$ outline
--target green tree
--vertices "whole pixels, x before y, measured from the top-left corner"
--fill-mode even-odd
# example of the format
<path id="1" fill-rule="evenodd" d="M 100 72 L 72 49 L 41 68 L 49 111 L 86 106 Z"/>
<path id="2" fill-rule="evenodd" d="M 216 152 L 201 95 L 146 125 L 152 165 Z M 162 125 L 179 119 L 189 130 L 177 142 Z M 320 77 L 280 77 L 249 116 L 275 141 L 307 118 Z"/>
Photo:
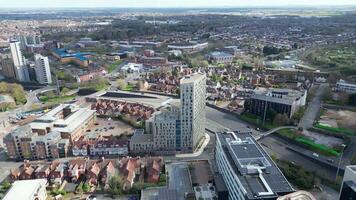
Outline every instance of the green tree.
<path id="1" fill-rule="evenodd" d="M 117 79 L 116 82 L 117 85 L 120 90 L 124 90 L 127 86 L 127 82 L 126 84 L 125 80 L 121 79 Z"/>
<path id="2" fill-rule="evenodd" d="M 109 184 L 108 182 L 109 187 L 109 191 L 113 196 L 120 195 L 123 193 L 122 188 L 123 188 L 122 179 L 118 176 L 112 176 L 109 180 Z"/>
<path id="3" fill-rule="evenodd" d="M 68 88 L 64 87 L 61 91 L 62 94 L 65 94 L 69 92 L 71 90 Z"/>
<path id="4" fill-rule="evenodd" d="M 352 94 L 349 96 L 349 103 L 348 101 L 349 105 L 356 106 L 356 93 Z"/>
<path id="5" fill-rule="evenodd" d="M 273 124 L 278 126 L 282 126 L 287 124 L 289 123 L 289 119 L 287 115 L 285 114 L 280 114 L 280 113 L 276 115 L 273 121 Z"/>

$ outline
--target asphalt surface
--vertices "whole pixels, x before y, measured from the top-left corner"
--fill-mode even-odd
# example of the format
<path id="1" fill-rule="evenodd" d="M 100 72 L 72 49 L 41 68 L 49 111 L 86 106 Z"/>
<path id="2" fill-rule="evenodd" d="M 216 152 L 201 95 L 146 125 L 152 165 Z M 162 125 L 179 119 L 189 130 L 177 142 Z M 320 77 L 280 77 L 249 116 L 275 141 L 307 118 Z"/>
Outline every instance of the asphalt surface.
<path id="1" fill-rule="evenodd" d="M 324 93 L 329 86 L 328 84 L 324 83 L 322 83 L 318 88 L 312 101 L 310 102 L 309 103 L 307 108 L 305 111 L 304 115 L 301 119 L 299 123 L 299 127 L 302 127 L 304 131 L 305 130 L 312 127 L 314 122 L 314 121 L 318 115 L 321 107 L 322 102 L 322 98 Z"/>
<path id="2" fill-rule="evenodd" d="M 272 135 L 269 136 L 264 138 L 260 140 L 260 143 L 263 148 L 267 151 L 269 155 L 273 155 L 280 159 L 289 161 L 295 163 L 296 165 L 304 167 L 307 171 L 313 171 L 326 178 L 333 180 L 337 171 L 329 168 L 324 167 L 321 165 L 312 160 L 289 149 L 286 147 L 291 147 L 295 148 L 295 145 L 293 145 L 279 138 Z M 305 150 L 301 148 L 297 148 L 301 151 Z"/>

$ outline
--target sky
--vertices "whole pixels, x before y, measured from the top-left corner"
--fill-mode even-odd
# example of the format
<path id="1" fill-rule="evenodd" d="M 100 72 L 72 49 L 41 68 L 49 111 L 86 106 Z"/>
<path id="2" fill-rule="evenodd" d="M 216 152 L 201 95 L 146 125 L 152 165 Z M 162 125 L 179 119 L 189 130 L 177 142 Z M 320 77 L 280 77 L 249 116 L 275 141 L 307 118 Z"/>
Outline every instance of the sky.
<path id="1" fill-rule="evenodd" d="M 72 8 L 81 7 L 88 7 L 92 8 L 99 7 L 169 7 L 237 7 L 260 6 L 292 6 L 301 5 L 306 6 L 329 5 L 356 5 L 356 0 L 0 0 L 0 8 L 53 8 L 74 7 Z"/>

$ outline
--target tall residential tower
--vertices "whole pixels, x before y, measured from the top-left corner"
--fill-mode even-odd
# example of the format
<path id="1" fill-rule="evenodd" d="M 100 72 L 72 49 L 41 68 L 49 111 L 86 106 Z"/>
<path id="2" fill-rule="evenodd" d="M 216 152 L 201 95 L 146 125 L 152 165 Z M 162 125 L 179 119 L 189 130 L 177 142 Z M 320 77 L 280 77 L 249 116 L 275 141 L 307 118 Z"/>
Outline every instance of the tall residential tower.
<path id="1" fill-rule="evenodd" d="M 14 64 L 14 69 L 16 77 L 17 80 L 21 82 L 25 82 L 30 81 L 27 67 L 25 65 L 24 57 L 23 57 L 21 49 L 21 45 L 19 41 L 15 40 L 11 40 L 10 42 L 10 46 L 12 57 Z"/>
<path id="2" fill-rule="evenodd" d="M 181 147 L 183 151 L 194 151 L 194 150 L 204 135 L 205 127 L 205 117 L 206 95 L 206 76 L 201 73 L 197 73 L 187 76 L 183 77 L 180 82 L 180 89 L 181 111 Z"/>
<path id="3" fill-rule="evenodd" d="M 48 57 L 45 57 L 39 54 L 36 54 L 35 57 L 35 64 L 36 80 L 41 84 L 51 84 L 52 82 L 51 74 L 49 64 Z"/>

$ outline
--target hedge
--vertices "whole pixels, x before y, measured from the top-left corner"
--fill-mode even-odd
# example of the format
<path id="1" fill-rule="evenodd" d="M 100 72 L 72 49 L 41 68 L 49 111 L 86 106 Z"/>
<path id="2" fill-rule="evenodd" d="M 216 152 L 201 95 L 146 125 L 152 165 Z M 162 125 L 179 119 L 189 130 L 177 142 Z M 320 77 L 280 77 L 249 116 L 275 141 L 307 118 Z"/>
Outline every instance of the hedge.
<path id="1" fill-rule="evenodd" d="M 335 150 L 330 148 L 326 146 L 321 144 L 317 144 L 310 140 L 302 137 L 299 137 L 295 140 L 306 145 L 311 149 L 322 153 L 325 153 L 329 155 L 335 156 L 339 156 L 341 154 Z"/>

